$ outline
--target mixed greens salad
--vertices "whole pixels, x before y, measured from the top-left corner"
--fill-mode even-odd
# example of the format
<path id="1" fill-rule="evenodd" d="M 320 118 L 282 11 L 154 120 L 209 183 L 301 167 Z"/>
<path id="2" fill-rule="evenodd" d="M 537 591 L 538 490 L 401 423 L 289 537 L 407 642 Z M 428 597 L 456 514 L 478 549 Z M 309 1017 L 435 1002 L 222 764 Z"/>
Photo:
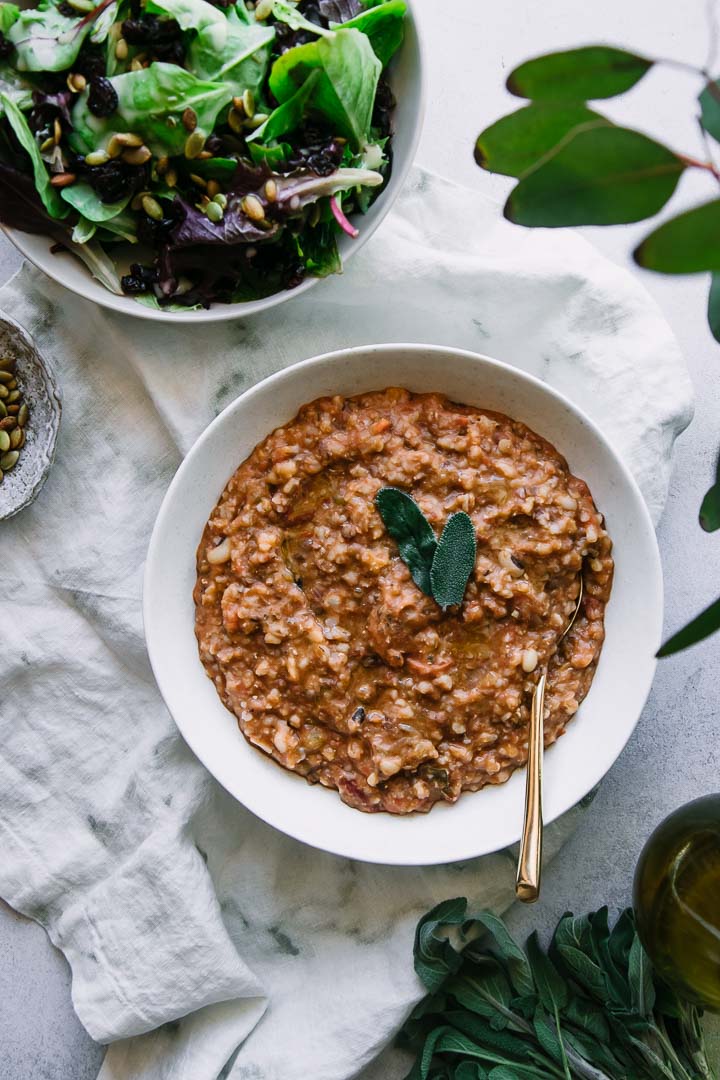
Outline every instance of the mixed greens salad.
<path id="1" fill-rule="evenodd" d="M 24 231 L 49 235 L 59 247 L 74 252 L 110 291 L 128 294 L 153 307 L 190 307 L 253 300 L 296 285 L 307 275 L 324 276 L 340 269 L 337 233 L 358 234 L 348 215 L 365 211 L 387 181 L 391 165 L 391 117 L 394 100 L 383 71 L 403 41 L 404 0 L 258 0 L 42 0 L 38 7 L 21 11 L 14 3 L 0 2 L 0 222 Z"/>

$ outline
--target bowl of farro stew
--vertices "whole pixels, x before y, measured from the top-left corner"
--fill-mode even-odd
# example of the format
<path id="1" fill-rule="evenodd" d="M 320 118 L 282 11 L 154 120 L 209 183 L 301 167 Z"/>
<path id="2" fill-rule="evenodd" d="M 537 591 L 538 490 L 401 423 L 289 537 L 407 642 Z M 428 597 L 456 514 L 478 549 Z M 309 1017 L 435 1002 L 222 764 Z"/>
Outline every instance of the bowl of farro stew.
<path id="1" fill-rule="evenodd" d="M 189 322 L 234 319 L 272 306 L 341 271 L 345 260 L 369 238 L 395 200 L 410 166 L 420 131 L 423 103 L 420 49 L 407 0 L 42 0 L 26 8 L 0 2 L 0 222 L 15 245 L 45 273 L 77 293 L 113 310 L 148 319 Z"/>
<path id="2" fill-rule="evenodd" d="M 161 507 L 148 552 L 144 596 L 145 629 L 152 667 L 164 698 L 188 744 L 227 790 L 265 821 L 304 842 L 351 858 L 415 866 L 465 859 L 503 848 L 520 838 L 529 715 L 535 682 L 546 671 L 545 817 L 550 822 L 587 795 L 619 756 L 637 721 L 651 684 L 662 624 L 662 582 L 654 531 L 641 495 L 627 468 L 593 423 L 559 393 L 526 373 L 487 357 L 435 345 L 378 345 L 351 349 L 301 362 L 272 376 L 243 394 L 212 423 L 182 463 Z M 581 609 L 570 633 L 560 641 L 583 578 Z"/>

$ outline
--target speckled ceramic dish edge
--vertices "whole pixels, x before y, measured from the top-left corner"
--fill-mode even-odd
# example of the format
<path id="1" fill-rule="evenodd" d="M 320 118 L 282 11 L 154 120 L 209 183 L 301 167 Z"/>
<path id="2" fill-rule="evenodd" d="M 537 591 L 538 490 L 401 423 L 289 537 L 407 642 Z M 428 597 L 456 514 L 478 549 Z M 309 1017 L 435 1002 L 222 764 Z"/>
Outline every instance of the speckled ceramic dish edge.
<path id="1" fill-rule="evenodd" d="M 19 386 L 30 409 L 30 416 L 26 428 L 26 441 L 15 467 L 6 473 L 0 486 L 0 520 L 8 519 L 29 505 L 37 496 L 46 480 L 54 459 L 62 408 L 61 392 L 52 369 L 39 352 L 30 334 L 5 312 L 0 311 L 0 357 L 12 356 L 17 360 L 16 372 Z"/>

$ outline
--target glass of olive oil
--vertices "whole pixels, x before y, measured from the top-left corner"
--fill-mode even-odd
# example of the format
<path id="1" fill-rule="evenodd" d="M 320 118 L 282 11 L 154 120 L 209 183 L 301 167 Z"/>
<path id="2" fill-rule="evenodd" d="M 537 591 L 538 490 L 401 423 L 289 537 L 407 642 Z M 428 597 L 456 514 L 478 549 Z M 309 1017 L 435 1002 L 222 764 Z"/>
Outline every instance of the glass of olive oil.
<path id="1" fill-rule="evenodd" d="M 658 973 L 682 996 L 709 1010 L 720 1012 L 720 793 L 694 800 L 672 813 L 653 832 L 642 851 L 634 879 L 634 904 L 640 937 Z"/>

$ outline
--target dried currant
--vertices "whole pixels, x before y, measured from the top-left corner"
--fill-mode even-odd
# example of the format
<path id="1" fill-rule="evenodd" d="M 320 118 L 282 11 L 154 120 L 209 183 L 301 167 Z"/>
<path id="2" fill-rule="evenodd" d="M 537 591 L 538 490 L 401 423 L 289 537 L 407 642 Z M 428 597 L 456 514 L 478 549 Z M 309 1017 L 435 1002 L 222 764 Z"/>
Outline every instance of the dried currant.
<path id="1" fill-rule="evenodd" d="M 111 115 L 116 109 L 118 105 L 118 96 L 110 80 L 104 76 L 97 76 L 90 80 L 87 103 L 89 111 L 96 117 L 101 118 Z"/>
<path id="2" fill-rule="evenodd" d="M 152 287 L 158 280 L 158 272 L 156 268 L 135 263 L 132 263 L 128 274 L 121 277 L 121 287 L 126 294 L 133 295 L 143 294 L 152 291 Z"/>

